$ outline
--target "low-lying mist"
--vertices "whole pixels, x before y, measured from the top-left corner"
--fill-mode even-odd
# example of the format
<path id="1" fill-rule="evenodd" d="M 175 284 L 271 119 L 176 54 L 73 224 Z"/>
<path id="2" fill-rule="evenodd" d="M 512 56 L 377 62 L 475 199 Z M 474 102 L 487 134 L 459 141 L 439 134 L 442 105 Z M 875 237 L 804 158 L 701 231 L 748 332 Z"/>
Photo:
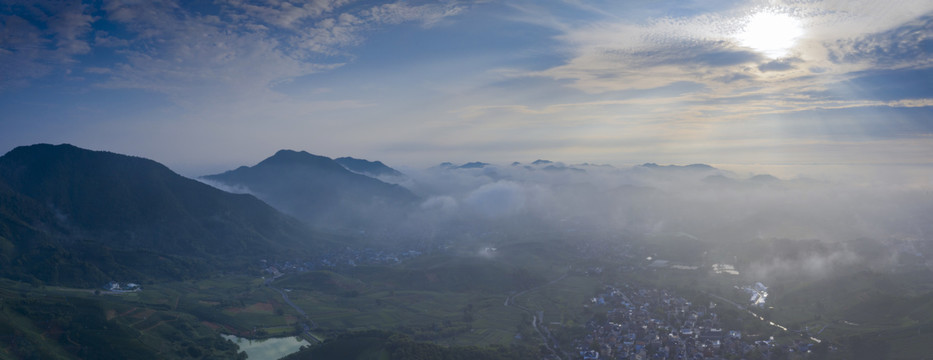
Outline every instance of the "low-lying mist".
<path id="1" fill-rule="evenodd" d="M 408 177 L 397 182 L 425 198 L 418 210 L 409 215 L 411 221 L 427 226 L 438 226 L 438 223 L 468 219 L 480 229 L 503 219 L 537 221 L 543 226 L 560 228 L 572 226 L 603 232 L 629 232 L 645 234 L 683 233 L 709 241 L 740 241 L 765 238 L 816 239 L 833 242 L 864 238 L 925 240 L 933 227 L 929 215 L 933 209 L 933 194 L 930 189 L 913 186 L 866 184 L 849 184 L 837 181 L 820 181 L 801 178 L 786 180 L 767 175 L 743 176 L 704 165 L 674 166 L 641 165 L 626 169 L 588 165 L 570 167 L 554 163 L 543 166 L 514 164 L 507 166 L 488 165 L 481 168 L 436 167 L 424 170 L 406 170 Z"/>
<path id="2" fill-rule="evenodd" d="M 742 175 L 705 165 L 667 166 L 648 164 L 625 168 L 584 164 L 573 166 L 540 161 L 533 164 L 459 166 L 447 164 L 426 169 L 404 169 L 405 178 L 382 179 L 402 185 L 422 197 L 421 204 L 398 221 L 398 214 L 389 214 L 395 221 L 383 231 L 369 232 L 376 237 L 382 235 L 401 241 L 436 241 L 454 243 L 474 240 L 486 244 L 527 238 L 531 234 L 551 234 L 575 241 L 635 238 L 650 239 L 670 238 L 705 244 L 696 248 L 748 246 L 746 270 L 758 274 L 815 275 L 856 263 L 868 263 L 882 267 L 897 261 L 907 247 L 909 256 L 922 256 L 929 249 L 933 232 L 933 193 L 929 187 L 912 183 L 818 180 L 802 177 L 782 179 L 766 174 Z M 789 254 L 773 249 L 773 240 L 818 243 L 822 248 L 802 254 Z"/>
<path id="3" fill-rule="evenodd" d="M 783 179 L 765 174 L 738 174 L 728 170 L 700 164 L 682 166 L 647 164 L 624 168 L 592 164 L 570 165 L 541 160 L 528 164 L 514 163 L 506 165 L 475 163 L 456 165 L 447 163 L 426 169 L 401 168 L 403 175 L 382 176 L 378 179 L 407 188 L 419 198 L 415 205 L 395 206 L 389 203 L 341 204 L 356 207 L 366 220 L 348 231 L 363 237 L 369 244 L 444 248 L 458 245 L 476 249 L 544 237 L 557 238 L 578 243 L 635 240 L 676 249 L 679 260 L 735 262 L 743 257 L 743 268 L 748 274 L 822 275 L 833 269 L 859 263 L 882 269 L 907 258 L 925 264 L 924 254 L 933 251 L 930 237 L 933 232 L 933 193 L 929 184 L 906 181 L 870 181 L 846 177 L 816 180 L 805 177 Z M 236 192 L 251 192 L 246 188 L 224 188 Z"/>

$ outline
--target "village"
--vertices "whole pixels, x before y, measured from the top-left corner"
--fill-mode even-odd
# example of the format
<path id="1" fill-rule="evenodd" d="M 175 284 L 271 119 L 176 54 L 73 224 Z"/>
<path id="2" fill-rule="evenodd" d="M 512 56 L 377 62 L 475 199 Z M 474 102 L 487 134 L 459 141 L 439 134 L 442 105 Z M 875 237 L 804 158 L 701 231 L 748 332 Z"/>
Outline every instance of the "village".
<path id="1" fill-rule="evenodd" d="M 574 352 L 579 355 L 575 359 L 630 359 L 634 360 L 655 359 L 709 359 L 772 358 L 777 355 L 802 354 L 810 353 L 813 344 L 808 341 L 799 340 L 789 344 L 776 344 L 773 338 L 761 339 L 744 338 L 741 331 L 724 329 L 715 311 L 716 304 L 694 304 L 684 298 L 664 290 L 640 288 L 631 284 L 617 287 L 606 286 L 603 292 L 592 298 L 588 307 L 600 312 L 605 311 L 605 317 L 597 316 L 586 324 L 586 337 L 574 340 Z"/>
<path id="2" fill-rule="evenodd" d="M 122 284 L 115 281 L 111 281 L 103 286 L 103 290 L 104 289 L 111 293 L 117 293 L 138 292 L 142 290 L 142 288 L 139 284 L 131 282 Z"/>
<path id="3" fill-rule="evenodd" d="M 365 265 L 391 265 L 400 263 L 406 260 L 420 256 L 423 252 L 416 250 L 409 250 L 398 252 L 385 251 L 366 248 L 368 249 L 359 250 L 348 247 L 339 251 L 329 251 L 310 259 L 283 260 L 273 261 L 262 260 L 263 269 L 275 277 L 291 272 L 302 272 Z"/>

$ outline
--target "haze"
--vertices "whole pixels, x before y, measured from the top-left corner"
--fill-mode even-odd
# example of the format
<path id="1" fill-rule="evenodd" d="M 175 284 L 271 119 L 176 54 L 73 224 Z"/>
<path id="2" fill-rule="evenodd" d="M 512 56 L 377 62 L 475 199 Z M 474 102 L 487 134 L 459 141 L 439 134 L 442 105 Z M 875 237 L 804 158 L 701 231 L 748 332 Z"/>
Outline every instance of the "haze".
<path id="1" fill-rule="evenodd" d="M 535 0 L 96 0 L 0 0 L 0 340 L 0 358 L 383 359 L 919 359 L 933 353 L 933 27 L 933 0 L 878 1 L 792 0 L 685 1 Z M 261 348 L 252 341 L 275 338 Z"/>

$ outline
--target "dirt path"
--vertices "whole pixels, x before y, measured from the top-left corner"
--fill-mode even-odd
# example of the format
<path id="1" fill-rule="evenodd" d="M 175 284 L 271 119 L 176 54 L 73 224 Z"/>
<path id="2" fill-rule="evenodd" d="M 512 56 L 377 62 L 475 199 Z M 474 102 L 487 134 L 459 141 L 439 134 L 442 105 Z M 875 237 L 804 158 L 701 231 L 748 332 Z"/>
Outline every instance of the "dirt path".
<path id="1" fill-rule="evenodd" d="M 166 320 L 161 320 L 158 322 L 144 329 L 138 330 L 141 332 L 147 332 L 152 329 L 169 321 L 173 321 L 177 320 L 177 317 L 172 319 Z"/>

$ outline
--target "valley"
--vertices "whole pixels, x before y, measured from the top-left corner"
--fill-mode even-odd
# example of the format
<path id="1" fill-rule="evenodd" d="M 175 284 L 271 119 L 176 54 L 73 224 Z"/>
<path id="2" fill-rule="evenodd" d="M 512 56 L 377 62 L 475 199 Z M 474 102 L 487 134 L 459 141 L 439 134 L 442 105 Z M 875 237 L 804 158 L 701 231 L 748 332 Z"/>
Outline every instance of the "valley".
<path id="1" fill-rule="evenodd" d="M 926 254 L 933 253 L 930 243 L 905 237 L 881 241 L 865 238 L 829 240 L 761 235 L 791 228 L 789 233 L 826 231 L 826 224 L 781 215 L 824 185 L 773 181 L 725 187 L 708 179 L 722 171 L 708 166 L 662 167 L 648 163 L 627 173 L 648 183 L 683 182 L 656 188 L 623 186 L 604 191 L 578 182 L 592 175 L 549 163 L 498 169 L 482 163 L 428 169 L 439 182 L 411 185 L 422 204 L 391 205 L 375 196 L 377 205 L 365 211 L 400 205 L 390 216 L 338 229 L 317 229 L 263 203 L 264 194 L 232 194 L 177 175 L 151 161 L 65 146 L 37 145 L 0 158 L 2 277 L 0 281 L 0 358 L 164 358 L 223 359 L 247 357 L 230 339 L 289 339 L 292 349 L 273 356 L 294 359 L 324 358 L 577 359 L 615 358 L 922 359 L 933 332 L 933 276 Z M 278 152 L 274 161 L 277 171 L 288 171 L 290 160 L 302 169 L 289 186 L 297 186 L 302 176 L 314 176 L 316 161 L 336 176 L 359 176 L 337 170 L 329 159 L 296 152 Z M 374 177 L 369 180 L 319 182 L 303 203 L 334 186 L 372 188 Z M 773 192 L 788 196 L 763 211 L 738 217 L 749 206 L 745 196 L 766 202 Z M 90 167 L 108 175 L 101 178 L 87 171 Z M 921 196 L 912 206 L 926 206 Z M 815 212 L 811 216 L 840 216 Z"/>
<path id="2" fill-rule="evenodd" d="M 933 1 L 744 0 L 726 1 L 483 0 L 0 0 L 0 360 L 227 360 L 933 360 Z"/>
<path id="3" fill-rule="evenodd" d="M 566 251 L 540 252 L 550 247 L 560 248 L 561 239 L 553 239 L 536 243 L 499 244 L 494 258 L 461 258 L 449 253 L 427 254 L 392 265 L 345 265 L 326 270 L 287 270 L 271 282 L 265 270 L 218 275 L 206 279 L 147 284 L 140 292 L 95 295 L 95 290 L 34 285 L 4 281 L 4 320 L 11 325 L 28 317 L 29 331 L 10 343 L 32 343 L 63 359 L 71 353 L 92 352 L 94 344 L 73 345 L 77 335 L 118 330 L 120 335 L 107 339 L 107 349 L 115 354 L 145 351 L 160 357 L 199 355 L 218 358 L 226 346 L 196 347 L 202 341 L 176 342 L 197 334 L 213 338 L 218 333 L 256 339 L 299 335 L 313 345 L 353 333 L 377 330 L 401 334 L 415 341 L 447 346 L 518 347 L 530 351 L 525 358 L 577 359 L 593 351 L 605 354 L 620 351 L 672 354 L 702 353 L 765 358 L 860 358 L 850 350 L 868 333 L 892 338 L 899 346 L 872 350 L 873 357 L 883 350 L 892 358 L 912 358 L 923 355 L 931 317 L 923 308 L 933 305 L 925 291 L 931 287 L 929 272 L 870 275 L 878 282 L 860 287 L 871 287 L 909 277 L 914 280 L 888 285 L 899 288 L 900 294 L 883 295 L 848 287 L 864 281 L 864 274 L 851 283 L 844 276 L 832 279 L 833 290 L 795 290 L 796 281 L 771 283 L 773 302 L 758 310 L 734 285 L 747 282 L 749 278 L 698 269 L 658 268 L 633 246 L 603 250 L 607 257 L 592 257 Z M 905 304 L 901 315 L 858 313 L 858 308 L 879 301 Z M 100 330 L 82 322 L 81 329 L 67 329 L 77 316 L 99 316 Z M 37 317 L 39 308 L 67 307 L 72 310 Z M 616 331 L 619 343 L 605 337 L 609 326 L 626 326 Z M 648 332 L 633 331 L 646 321 L 653 323 Z M 530 252 L 543 254 L 538 260 L 520 259 Z M 620 262 L 620 251 L 634 256 Z M 858 297 L 845 304 L 840 297 Z M 544 274 L 540 277 L 526 278 L 527 273 Z M 705 343 L 686 335 L 696 333 Z M 663 340 L 675 333 L 678 340 Z M 22 351 L 23 345 L 5 351 Z M 825 285 L 829 278 L 814 282 Z M 740 337 L 729 337 L 734 330 Z"/>

